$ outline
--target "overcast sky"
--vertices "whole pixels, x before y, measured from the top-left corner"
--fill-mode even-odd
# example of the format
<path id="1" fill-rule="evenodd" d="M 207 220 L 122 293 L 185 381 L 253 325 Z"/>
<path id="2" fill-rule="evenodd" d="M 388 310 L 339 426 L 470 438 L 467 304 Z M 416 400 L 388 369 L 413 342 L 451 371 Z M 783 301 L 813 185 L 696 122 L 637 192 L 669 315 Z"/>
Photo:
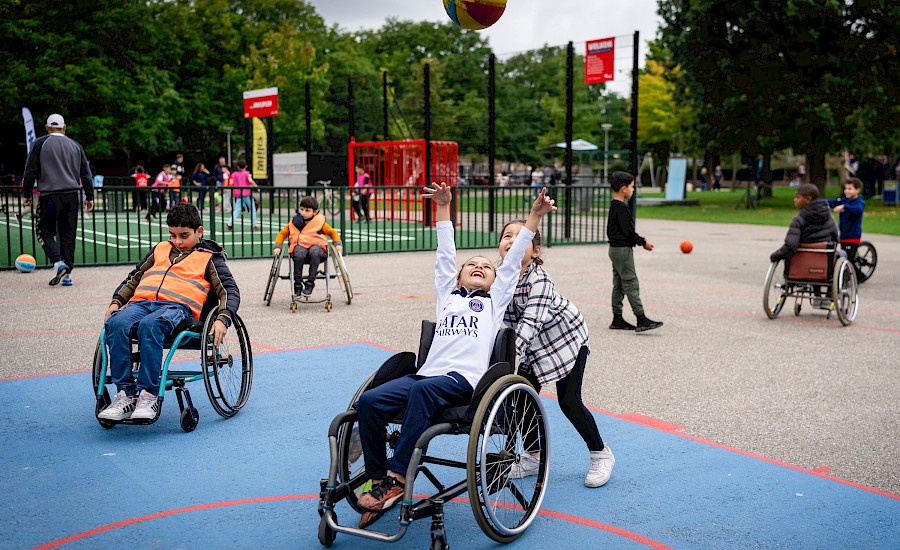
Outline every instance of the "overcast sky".
<path id="1" fill-rule="evenodd" d="M 647 51 L 646 43 L 655 37 L 659 20 L 656 11 L 656 0 L 508 0 L 507 8 L 501 19 L 492 27 L 481 32 L 487 37 L 495 54 L 501 57 L 511 53 L 537 48 L 545 44 L 562 45 L 573 40 L 577 53 L 584 53 L 584 41 L 613 36 L 617 37 L 616 83 L 611 87 L 617 91 L 627 90 L 629 85 L 627 72 L 631 65 L 631 44 L 634 31 L 640 31 L 641 66 Z M 380 27 L 388 17 L 419 21 L 449 21 L 441 0 L 308 0 L 328 24 L 336 24 L 350 31 Z"/>

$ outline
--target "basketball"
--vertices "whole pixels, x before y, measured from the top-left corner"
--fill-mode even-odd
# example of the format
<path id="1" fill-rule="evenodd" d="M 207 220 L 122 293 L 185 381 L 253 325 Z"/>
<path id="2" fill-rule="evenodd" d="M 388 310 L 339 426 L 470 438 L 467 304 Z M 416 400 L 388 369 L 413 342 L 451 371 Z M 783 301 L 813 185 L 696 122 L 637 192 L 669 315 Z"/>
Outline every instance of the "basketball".
<path id="1" fill-rule="evenodd" d="M 36 261 L 34 257 L 28 254 L 21 254 L 16 258 L 15 262 L 15 266 L 17 270 L 21 272 L 26 273 L 34 271 L 36 265 Z"/>
<path id="2" fill-rule="evenodd" d="M 505 9 L 507 0 L 443 0 L 445 10 L 452 21 L 463 28 L 471 30 L 480 30 L 491 26 L 499 20 Z"/>
<path id="3" fill-rule="evenodd" d="M 686 240 L 681 242 L 680 247 L 681 251 L 686 254 L 689 254 L 693 249 L 693 245 L 691 241 Z"/>

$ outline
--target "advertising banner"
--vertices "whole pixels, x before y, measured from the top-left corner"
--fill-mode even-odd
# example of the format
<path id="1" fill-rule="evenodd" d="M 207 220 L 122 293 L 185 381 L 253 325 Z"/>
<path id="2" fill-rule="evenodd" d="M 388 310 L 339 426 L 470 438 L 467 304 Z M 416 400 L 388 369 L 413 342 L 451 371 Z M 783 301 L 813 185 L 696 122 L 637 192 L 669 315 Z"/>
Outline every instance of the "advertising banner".
<path id="1" fill-rule="evenodd" d="M 586 41 L 585 70 L 585 84 L 593 84 L 606 82 L 614 79 L 614 61 L 615 41 L 615 37 Z"/>
<path id="2" fill-rule="evenodd" d="M 252 90 L 243 92 L 244 111 L 244 115 L 246 119 L 257 117 L 269 117 L 278 115 L 278 87 L 273 87 L 264 89 Z"/>
<path id="3" fill-rule="evenodd" d="M 22 112 L 25 128 L 27 153 L 30 153 L 32 145 L 36 138 L 32 114 L 27 107 L 23 107 Z"/>
<path id="4" fill-rule="evenodd" d="M 264 124 L 260 118 L 252 118 L 252 177 L 256 180 L 268 179 L 268 162 L 267 131 Z"/>

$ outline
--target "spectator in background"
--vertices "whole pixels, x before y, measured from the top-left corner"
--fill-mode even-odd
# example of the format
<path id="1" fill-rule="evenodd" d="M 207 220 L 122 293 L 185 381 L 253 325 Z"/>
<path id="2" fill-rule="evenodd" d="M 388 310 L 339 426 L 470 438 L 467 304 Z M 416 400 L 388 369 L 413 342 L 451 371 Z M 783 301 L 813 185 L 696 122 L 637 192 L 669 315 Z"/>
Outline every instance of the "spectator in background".
<path id="1" fill-rule="evenodd" d="M 186 174 L 186 171 L 183 162 L 184 158 L 182 153 L 176 153 L 176 161 L 170 165 L 172 171 L 172 175 L 176 180 L 183 181 Z"/>
<path id="2" fill-rule="evenodd" d="M 864 199 L 868 199 L 874 196 L 877 176 L 880 166 L 874 157 L 872 153 L 868 153 L 866 158 L 859 166 L 857 177 L 863 182 L 863 195 Z"/>
<path id="3" fill-rule="evenodd" d="M 892 175 L 892 169 L 890 164 L 889 164 L 887 155 L 880 155 L 878 159 L 879 168 L 877 172 L 876 179 L 875 196 L 882 195 L 885 181 L 891 179 Z"/>
<path id="4" fill-rule="evenodd" d="M 723 176 L 723 171 L 721 165 L 716 165 L 713 174 L 713 181 L 714 179 L 713 188 L 714 191 L 719 191 L 721 188 L 721 184 Z"/>
<path id="5" fill-rule="evenodd" d="M 702 167 L 700 171 L 699 178 L 699 183 L 700 191 L 707 191 L 708 181 L 708 171 L 706 167 Z"/>
<path id="6" fill-rule="evenodd" d="M 204 163 L 198 163 L 195 167 L 191 175 L 190 183 L 195 186 L 198 186 L 196 204 L 201 215 L 205 205 L 205 199 L 207 191 L 206 187 L 208 184 L 210 173 L 206 168 Z"/>
<path id="7" fill-rule="evenodd" d="M 352 206 L 359 222 L 371 223 L 369 203 L 374 186 L 370 176 L 361 165 L 356 165 L 355 169 L 356 175 L 355 184 L 351 198 Z"/>
<path id="8" fill-rule="evenodd" d="M 854 154 L 846 151 L 844 153 L 844 168 L 847 174 L 847 177 L 857 177 L 859 169 L 859 164 L 856 160 Z"/>
<path id="9" fill-rule="evenodd" d="M 151 201 L 148 212 L 144 219 L 149 220 L 155 217 L 156 213 L 162 213 L 165 209 L 165 193 L 171 180 L 171 170 L 169 165 L 165 164 L 152 185 L 151 194 Z"/>
<path id="10" fill-rule="evenodd" d="M 242 214 L 243 207 L 245 207 L 251 212 L 251 223 L 253 231 L 258 229 L 256 218 L 256 210 L 252 195 L 251 187 L 256 189 L 257 185 L 250 174 L 246 169 L 246 162 L 242 160 L 237 162 L 237 166 L 238 170 L 232 174 L 234 202 L 230 223 L 225 226 L 230 231 L 236 221 Z"/>
<path id="11" fill-rule="evenodd" d="M 541 190 L 544 186 L 544 173 L 541 167 L 539 165 L 534 168 L 531 174 L 531 187 L 534 197 L 537 197 Z"/>
<path id="12" fill-rule="evenodd" d="M 133 192 L 133 211 L 137 212 L 143 210 L 147 210 L 147 201 L 146 188 L 149 183 L 149 177 L 145 168 L 142 160 L 139 160 L 134 168 L 129 171 L 127 175 L 135 179 L 135 184 L 136 188 Z"/>

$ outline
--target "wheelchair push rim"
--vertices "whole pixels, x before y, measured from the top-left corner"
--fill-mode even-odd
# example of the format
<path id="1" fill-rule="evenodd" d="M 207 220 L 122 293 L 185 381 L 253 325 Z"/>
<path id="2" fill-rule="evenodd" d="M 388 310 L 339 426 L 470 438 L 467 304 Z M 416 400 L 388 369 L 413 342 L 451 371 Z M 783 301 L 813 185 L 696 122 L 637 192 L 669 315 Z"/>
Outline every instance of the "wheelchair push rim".
<path id="1" fill-rule="evenodd" d="M 787 286 L 784 274 L 784 267 L 783 260 L 779 260 L 771 263 L 766 277 L 763 295 L 763 305 L 764 311 L 769 319 L 776 319 L 787 300 Z"/>
<path id="2" fill-rule="evenodd" d="M 273 258 L 273 261 L 264 295 L 264 301 L 267 307 L 270 305 L 273 297 L 277 281 L 280 275 L 280 270 L 283 254 L 279 254 Z"/>
<path id="3" fill-rule="evenodd" d="M 338 280 L 339 285 L 345 297 L 347 305 L 350 305 L 352 301 L 353 295 L 352 288 L 344 259 L 334 246 L 329 245 L 329 252 L 335 271 L 335 275 Z"/>
<path id="4" fill-rule="evenodd" d="M 101 393 L 100 382 L 102 371 L 106 369 L 105 352 L 105 344 L 102 334 L 95 349 L 92 376 L 94 395 L 96 400 L 95 411 L 95 418 L 104 409 L 110 405 L 112 401 L 107 386 L 109 383 L 109 376 L 106 377 L 106 381 Z M 98 417 L 97 419 L 101 427 L 108 429 L 113 428 L 118 422 L 103 419 Z"/>
<path id="5" fill-rule="evenodd" d="M 869 279 L 874 273 L 877 263 L 877 252 L 872 244 L 866 241 L 861 241 L 856 251 L 856 256 L 853 261 L 857 272 L 858 283 L 862 283 Z"/>
<path id="6" fill-rule="evenodd" d="M 522 376 L 510 375 L 500 379 L 492 385 L 479 405 L 470 435 L 467 462 L 468 473 L 467 480 L 470 503 L 477 522 L 485 534 L 497 542 L 507 543 L 521 536 L 537 515 L 546 492 L 550 459 L 549 433 L 543 404 L 532 386 Z M 509 477 L 510 469 L 518 456 L 539 451 L 540 457 L 537 475 L 513 479 Z M 525 449 L 524 435 L 533 434 L 538 448 Z"/>
<path id="7" fill-rule="evenodd" d="M 848 261 L 842 258 L 835 272 L 833 280 L 832 299 L 837 316 L 842 325 L 846 326 L 852 323 L 856 316 L 858 311 L 858 284 L 856 276 L 856 268 Z"/>
<path id="8" fill-rule="evenodd" d="M 213 346 L 212 338 L 208 335 L 217 316 L 210 313 L 204 324 L 201 351 L 201 363 L 204 383 L 211 405 L 220 416 L 227 418 L 233 416 L 247 403 L 252 385 L 253 363 L 247 330 L 241 318 L 235 314 L 231 328 L 237 337 L 237 342 L 229 342 L 228 332 L 217 347 Z M 233 352 L 240 352 L 237 356 Z"/>

